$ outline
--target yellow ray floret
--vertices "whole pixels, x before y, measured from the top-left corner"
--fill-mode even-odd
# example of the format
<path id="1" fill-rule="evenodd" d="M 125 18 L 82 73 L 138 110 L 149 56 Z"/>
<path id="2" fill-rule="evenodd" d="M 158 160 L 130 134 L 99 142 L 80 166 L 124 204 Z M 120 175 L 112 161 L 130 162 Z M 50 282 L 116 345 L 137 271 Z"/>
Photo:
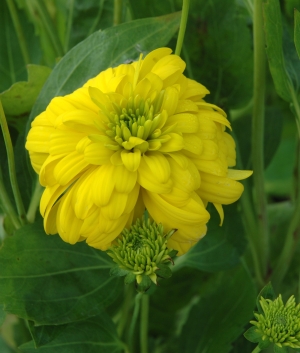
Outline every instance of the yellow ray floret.
<path id="1" fill-rule="evenodd" d="M 230 169 L 236 163 L 235 143 L 230 134 L 231 127 L 224 111 L 215 105 L 206 103 L 203 99 L 209 92 L 203 85 L 184 76 L 185 62 L 167 48 L 159 48 L 135 62 L 108 69 L 91 79 L 74 92 L 66 96 L 53 98 L 46 110 L 36 117 L 27 136 L 26 146 L 34 169 L 39 175 L 40 184 L 45 187 L 40 206 L 46 233 L 51 234 L 58 233 L 63 240 L 72 244 L 84 240 L 91 246 L 105 251 L 119 234 L 147 209 L 151 218 L 162 223 L 166 230 L 174 228 L 179 229 L 169 240 L 169 245 L 183 255 L 206 234 L 207 224 L 210 216 L 206 208 L 208 202 L 214 203 L 222 223 L 224 216 L 223 206 L 234 202 L 242 195 L 243 185 L 238 181 L 250 176 L 252 172 Z"/>

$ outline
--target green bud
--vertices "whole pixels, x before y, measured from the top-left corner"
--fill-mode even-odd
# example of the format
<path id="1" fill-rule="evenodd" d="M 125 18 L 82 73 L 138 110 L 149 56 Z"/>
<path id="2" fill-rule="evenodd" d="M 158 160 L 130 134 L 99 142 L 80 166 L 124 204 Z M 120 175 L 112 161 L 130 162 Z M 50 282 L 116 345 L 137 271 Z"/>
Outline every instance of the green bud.
<path id="1" fill-rule="evenodd" d="M 172 230 L 168 233 L 164 234 L 163 228 L 162 224 L 151 223 L 150 219 L 144 219 L 142 221 L 138 219 L 135 224 L 128 229 L 124 229 L 119 237 L 111 247 L 107 251 L 108 254 L 118 266 L 111 269 L 111 275 L 125 276 L 125 283 L 130 283 L 136 280 L 137 289 L 142 292 L 146 291 L 152 283 L 157 284 L 157 278 L 170 278 L 172 273 L 167 264 L 173 263 L 173 259 L 176 255 L 178 251 L 167 248 L 167 241 L 176 230 Z"/>

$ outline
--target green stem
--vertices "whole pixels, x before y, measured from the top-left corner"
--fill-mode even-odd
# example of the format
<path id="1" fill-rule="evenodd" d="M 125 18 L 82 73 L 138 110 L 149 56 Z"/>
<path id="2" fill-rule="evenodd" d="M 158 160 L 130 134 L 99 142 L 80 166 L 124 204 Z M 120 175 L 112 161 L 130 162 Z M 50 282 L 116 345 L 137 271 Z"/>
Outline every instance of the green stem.
<path id="1" fill-rule="evenodd" d="M 21 228 L 21 224 L 13 206 L 7 193 L 3 182 L 2 171 L 0 166 L 0 201 L 2 208 L 5 213 L 5 214 L 9 216 L 14 227 L 17 229 Z"/>
<path id="2" fill-rule="evenodd" d="M 51 41 L 56 54 L 56 56 L 61 57 L 64 55 L 64 51 L 56 30 L 45 5 L 44 1 L 37 0 L 34 2 L 35 6 L 35 7 L 39 14 L 41 18 L 49 37 Z"/>
<path id="3" fill-rule="evenodd" d="M 180 56 L 181 51 L 183 43 L 186 27 L 188 17 L 189 7 L 190 0 L 183 0 L 182 12 L 181 17 L 180 27 L 178 35 L 176 47 L 175 52 L 176 55 Z"/>
<path id="4" fill-rule="evenodd" d="M 123 332 L 125 327 L 128 322 L 128 318 L 130 310 L 132 303 L 134 287 L 133 286 L 128 284 L 129 285 L 125 285 L 125 292 L 124 294 L 125 296 L 123 304 L 121 310 L 120 320 L 119 320 L 117 329 L 119 338 L 122 338 Z"/>
<path id="5" fill-rule="evenodd" d="M 230 110 L 230 115 L 231 121 L 233 121 L 237 120 L 242 117 L 246 115 L 250 115 L 252 113 L 253 107 L 253 97 L 248 103 L 247 105 L 239 109 Z"/>
<path id="6" fill-rule="evenodd" d="M 27 218 L 28 222 L 33 223 L 35 219 L 37 209 L 39 205 L 42 192 L 43 192 L 43 189 L 39 182 L 39 178 L 37 176 L 36 181 L 35 188 L 31 198 L 27 213 Z"/>
<path id="7" fill-rule="evenodd" d="M 261 352 L 261 350 L 258 345 L 252 352 L 253 353 L 257 353 Z"/>
<path id="8" fill-rule="evenodd" d="M 74 0 L 71 0 L 69 6 L 69 12 L 67 20 L 66 32 L 65 36 L 64 45 L 64 50 L 65 54 L 68 50 L 70 37 L 70 36 L 72 25 L 73 20 L 74 4 Z"/>
<path id="9" fill-rule="evenodd" d="M 140 331 L 140 343 L 141 353 L 148 353 L 148 325 L 149 305 L 149 297 L 147 294 L 143 294 L 142 298 L 141 299 L 142 303 L 141 304 L 142 308 L 141 306 Z"/>
<path id="10" fill-rule="evenodd" d="M 134 338 L 136 323 L 138 318 L 140 307 L 141 298 L 143 294 L 139 293 L 138 293 L 135 298 L 134 310 L 133 313 L 131 322 L 129 328 L 129 334 L 128 341 L 131 353 L 133 350 L 134 342 Z"/>
<path id="11" fill-rule="evenodd" d="M 21 25 L 15 5 L 13 0 L 6 0 L 10 13 L 13 23 L 18 39 L 18 41 L 22 54 L 25 65 L 29 64 L 30 62 L 30 58 L 27 46 L 26 40 L 24 36 L 24 32 Z"/>
<path id="12" fill-rule="evenodd" d="M 1 101 L 0 102 L 0 123 L 2 130 L 7 153 L 10 180 L 13 192 L 14 197 L 18 212 L 21 223 L 23 225 L 26 221 L 26 214 L 25 210 L 18 185 L 16 174 L 15 166 L 14 153 L 12 144 L 8 127 L 4 112 Z"/>
<path id="13" fill-rule="evenodd" d="M 264 115 L 265 93 L 265 88 L 266 84 L 265 79 L 265 70 L 266 64 L 265 47 L 263 25 L 262 0 L 254 0 L 254 16 L 253 20 L 254 38 L 254 82 L 253 105 L 252 130 L 252 152 L 254 191 L 257 210 L 258 226 L 258 232 L 252 236 L 256 236 L 256 240 L 258 256 L 261 262 L 262 271 L 263 275 L 266 275 L 269 255 L 269 236 L 267 210 L 267 205 L 264 187 Z"/>
<path id="14" fill-rule="evenodd" d="M 291 94 L 293 106 L 295 113 L 298 132 L 297 154 L 296 167 L 296 175 L 295 190 L 298 192 L 295 196 L 295 204 L 294 209 L 285 239 L 282 251 L 277 262 L 277 264 L 272 275 L 273 280 L 273 284 L 275 288 L 279 287 L 286 274 L 288 270 L 295 251 L 296 245 L 298 241 L 298 236 L 296 236 L 297 230 L 299 226 L 300 221 L 299 217 L 300 213 L 300 152 L 300 109 L 298 101 L 294 90 L 291 88 Z"/>
<path id="15" fill-rule="evenodd" d="M 121 22 L 122 24 L 122 16 L 123 4 L 123 0 L 114 0 L 114 10 L 113 25 L 115 26 L 120 24 Z"/>

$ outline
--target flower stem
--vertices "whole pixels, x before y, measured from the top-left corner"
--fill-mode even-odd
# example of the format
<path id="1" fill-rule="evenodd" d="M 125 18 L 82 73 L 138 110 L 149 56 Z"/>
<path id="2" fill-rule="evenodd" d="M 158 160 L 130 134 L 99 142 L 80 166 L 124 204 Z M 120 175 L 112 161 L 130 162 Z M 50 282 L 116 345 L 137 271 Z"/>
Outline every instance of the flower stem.
<path id="1" fill-rule="evenodd" d="M 134 309 L 131 322 L 129 328 L 129 334 L 128 341 L 131 353 L 133 350 L 133 348 L 134 342 L 133 342 L 136 324 L 138 317 L 140 309 L 140 304 L 142 295 L 143 295 L 142 293 L 138 293 L 135 298 Z"/>
<path id="2" fill-rule="evenodd" d="M 13 23 L 18 39 L 18 41 L 22 54 L 25 65 L 29 64 L 30 62 L 30 58 L 27 46 L 26 39 L 25 39 L 23 30 L 21 24 L 19 20 L 18 14 L 13 0 L 6 0 L 9 10 Z"/>
<path id="3" fill-rule="evenodd" d="M 35 219 L 37 209 L 39 205 L 40 200 L 43 189 L 39 182 L 39 180 L 40 179 L 36 178 L 36 182 L 34 191 L 31 198 L 27 213 L 27 218 L 28 222 L 33 223 Z"/>
<path id="4" fill-rule="evenodd" d="M 253 105 L 252 130 L 252 153 L 254 192 L 257 210 L 258 226 L 258 232 L 254 234 L 256 242 L 257 250 L 261 265 L 263 275 L 266 275 L 269 255 L 269 235 L 267 211 L 267 205 L 264 187 L 264 116 L 265 88 L 266 84 L 265 79 L 265 73 L 266 61 L 263 25 L 262 0 L 254 0 L 254 15 L 253 19 L 254 39 L 254 82 Z"/>
<path id="5" fill-rule="evenodd" d="M 56 30 L 45 5 L 44 1 L 35 0 L 34 4 L 36 9 L 40 16 L 50 39 L 54 48 L 56 56 L 61 57 L 64 55 L 64 50 L 61 43 Z"/>
<path id="6" fill-rule="evenodd" d="M 17 209 L 21 223 L 21 224 L 25 224 L 27 219 L 26 218 L 26 214 L 25 210 L 18 185 L 16 174 L 15 166 L 14 153 L 9 131 L 6 119 L 2 105 L 0 100 L 0 123 L 2 130 L 7 153 L 10 180 Z"/>
<path id="7" fill-rule="evenodd" d="M 290 91 L 295 115 L 298 132 L 297 155 L 296 166 L 295 171 L 296 169 L 295 191 L 296 189 L 295 198 L 295 202 L 294 209 L 284 242 L 283 248 L 278 260 L 275 268 L 272 275 L 273 280 L 273 284 L 276 290 L 280 284 L 286 274 L 288 270 L 299 238 L 296 234 L 300 223 L 299 214 L 300 216 L 300 109 L 298 101 L 294 90 L 292 88 Z"/>
<path id="8" fill-rule="evenodd" d="M 142 308 L 141 306 L 140 331 L 140 343 L 141 353 L 148 353 L 148 325 L 149 305 L 149 297 L 147 294 L 143 294 L 142 298 L 141 299 L 142 303 L 141 304 Z"/>
<path id="9" fill-rule="evenodd" d="M 124 301 L 120 311 L 120 320 L 119 320 L 117 329 L 119 338 L 122 338 L 123 332 L 128 322 L 128 318 L 130 310 L 132 304 L 133 294 L 134 287 L 133 286 L 128 284 L 129 285 L 125 285 Z"/>
<path id="10" fill-rule="evenodd" d="M 122 24 L 122 14 L 123 4 L 123 0 L 114 0 L 114 10 L 113 25 L 115 26 L 120 24 L 121 22 Z"/>
<path id="11" fill-rule="evenodd" d="M 190 0 L 183 0 L 182 12 L 180 25 L 175 52 L 176 55 L 180 56 L 181 51 L 183 43 L 186 27 L 189 9 L 189 6 Z"/>
<path id="12" fill-rule="evenodd" d="M 70 35 L 72 27 L 73 18 L 74 6 L 74 0 L 70 0 L 69 6 L 69 12 L 67 17 L 67 21 L 65 37 L 64 42 L 64 50 L 65 54 L 68 50 L 70 37 Z"/>
<path id="13" fill-rule="evenodd" d="M 7 193 L 5 187 L 3 183 L 2 171 L 0 166 L 0 199 L 2 208 L 5 213 L 5 214 L 9 216 L 14 227 L 17 229 L 21 228 L 21 224 L 13 206 Z"/>

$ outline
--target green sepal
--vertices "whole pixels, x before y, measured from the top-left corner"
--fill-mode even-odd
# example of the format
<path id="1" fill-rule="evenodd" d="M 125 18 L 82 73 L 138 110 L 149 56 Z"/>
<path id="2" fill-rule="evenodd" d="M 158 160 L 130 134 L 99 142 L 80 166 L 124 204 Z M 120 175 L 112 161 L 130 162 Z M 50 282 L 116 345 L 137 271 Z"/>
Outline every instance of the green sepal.
<path id="1" fill-rule="evenodd" d="M 172 272 L 168 265 L 164 264 L 160 263 L 162 264 L 157 265 L 159 266 L 159 269 L 154 273 L 158 274 L 156 275 L 162 278 L 170 278 L 172 276 Z"/>
<path id="2" fill-rule="evenodd" d="M 128 270 L 122 269 L 117 266 L 113 266 L 110 270 L 110 275 L 113 276 L 124 276 L 128 274 L 129 272 Z"/>
<path id="3" fill-rule="evenodd" d="M 260 292 L 257 297 L 256 303 L 258 310 L 260 314 L 263 314 L 263 312 L 260 302 L 261 297 L 265 298 L 263 299 L 268 299 L 272 300 L 272 301 L 276 299 L 276 295 L 272 286 L 271 282 L 270 282 L 265 286 L 264 286 Z"/>
<path id="4" fill-rule="evenodd" d="M 276 344 L 274 344 L 273 349 L 274 353 L 288 353 L 288 348 L 285 346 L 280 347 Z"/>
<path id="5" fill-rule="evenodd" d="M 261 341 L 261 336 L 257 331 L 256 327 L 254 326 L 253 326 L 247 330 L 244 334 L 244 337 L 249 341 L 255 343 L 257 343 Z"/>
<path id="6" fill-rule="evenodd" d="M 138 292 L 143 293 L 147 291 L 150 287 L 152 283 L 151 279 L 146 275 L 145 275 L 143 276 L 142 277 L 142 281 L 138 284 L 137 284 L 136 288 Z"/>
<path id="7" fill-rule="evenodd" d="M 271 343 L 269 340 L 261 340 L 258 345 L 261 350 L 268 348 Z"/>
<path id="8" fill-rule="evenodd" d="M 170 258 L 174 259 L 175 255 L 176 256 L 178 252 L 177 250 L 171 250 L 168 255 L 170 256 Z"/>
<path id="9" fill-rule="evenodd" d="M 132 272 L 128 272 L 125 278 L 125 281 L 124 279 L 125 284 L 129 284 L 135 281 L 136 277 Z"/>

